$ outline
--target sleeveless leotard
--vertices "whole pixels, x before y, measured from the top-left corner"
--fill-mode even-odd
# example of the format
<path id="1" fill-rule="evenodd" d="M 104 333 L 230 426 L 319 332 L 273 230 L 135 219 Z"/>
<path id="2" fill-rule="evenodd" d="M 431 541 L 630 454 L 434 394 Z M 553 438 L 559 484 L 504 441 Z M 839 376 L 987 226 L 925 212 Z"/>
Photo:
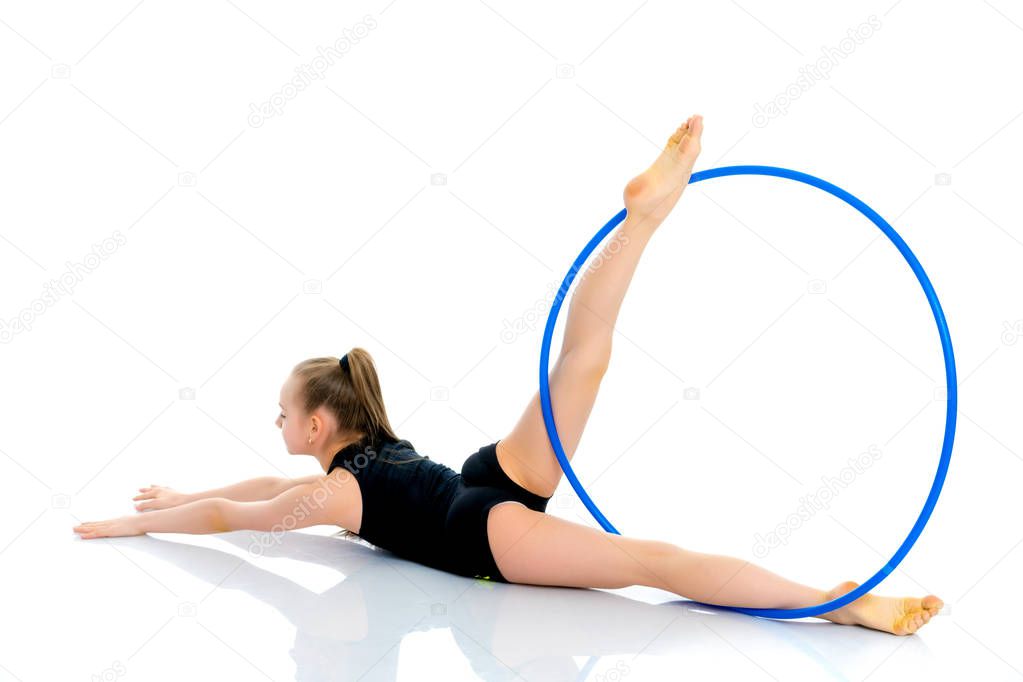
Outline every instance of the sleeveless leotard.
<path id="1" fill-rule="evenodd" d="M 496 442 L 485 446 L 467 458 L 460 472 L 418 454 L 408 440 L 383 440 L 373 443 L 365 439 L 341 449 L 332 460 L 327 473 L 342 465 L 359 483 L 363 504 L 362 525 L 357 535 L 370 543 L 402 557 L 439 569 L 466 576 L 508 582 L 498 569 L 489 546 L 487 520 L 490 509 L 501 502 L 514 501 L 536 511 L 545 511 L 549 499 L 535 494 L 512 481 L 501 468 L 496 457 Z"/>

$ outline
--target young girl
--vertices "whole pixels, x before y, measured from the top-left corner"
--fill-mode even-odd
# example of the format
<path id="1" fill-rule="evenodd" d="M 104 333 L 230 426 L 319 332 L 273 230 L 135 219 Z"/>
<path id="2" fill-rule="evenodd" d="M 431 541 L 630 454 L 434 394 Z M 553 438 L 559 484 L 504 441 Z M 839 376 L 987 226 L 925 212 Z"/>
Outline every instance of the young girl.
<path id="1" fill-rule="evenodd" d="M 73 529 L 83 538 L 137 535 L 149 532 L 210 533 L 244 529 L 277 532 L 321 524 L 337 525 L 379 547 L 421 563 L 464 576 L 535 585 L 606 588 L 642 585 L 666 590 L 700 602 L 756 608 L 798 608 L 823 603 L 851 591 L 857 584 L 845 581 L 829 591 L 798 584 L 742 559 L 693 551 L 665 542 L 620 536 L 544 513 L 563 474 L 544 428 L 539 394 L 535 395 L 510 434 L 470 455 L 459 472 L 417 454 L 409 441 L 397 438 L 389 425 L 373 361 L 367 351 L 356 347 L 341 358 L 316 358 L 297 364 L 281 389 L 278 420 L 289 453 L 313 455 L 326 473 L 295 479 L 259 478 L 189 496 L 158 485 L 141 489 L 136 508 L 145 513 L 103 521 L 81 523 Z M 574 456 L 610 358 L 613 326 L 641 254 L 686 187 L 699 152 L 704 120 L 697 114 L 680 126 L 648 169 L 628 183 L 623 194 L 628 215 L 617 229 L 614 251 L 599 254 L 601 266 L 585 272 L 571 299 L 561 351 L 550 375 L 550 394 L 566 456 Z M 821 617 L 839 624 L 856 624 L 900 635 L 913 634 L 944 605 L 938 597 L 896 598 L 867 595 Z"/>

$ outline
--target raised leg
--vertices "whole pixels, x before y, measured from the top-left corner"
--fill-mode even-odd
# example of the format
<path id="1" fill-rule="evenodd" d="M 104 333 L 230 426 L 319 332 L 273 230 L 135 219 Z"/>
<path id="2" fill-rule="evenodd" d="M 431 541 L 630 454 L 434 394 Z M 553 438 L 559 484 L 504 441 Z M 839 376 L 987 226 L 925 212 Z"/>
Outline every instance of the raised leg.
<path id="1" fill-rule="evenodd" d="M 613 588 L 642 585 L 670 591 L 685 598 L 712 604 L 758 608 L 798 608 L 823 603 L 846 593 L 855 587 L 855 583 L 845 582 L 828 592 L 794 582 L 747 561 L 732 557 L 691 551 L 666 542 L 622 536 L 531 510 L 520 504 L 504 504 L 493 508 L 488 519 L 490 545 L 500 572 L 511 582 L 551 586 Z M 846 606 L 820 617 L 842 624 L 856 624 L 901 635 L 913 633 L 939 611 L 944 603 L 932 594 L 922 598 L 891 598 L 868 594 Z"/>
<path id="2" fill-rule="evenodd" d="M 640 258 L 648 242 L 680 197 L 688 181 L 700 149 L 702 118 L 694 115 L 672 135 L 661 154 L 649 168 L 627 184 L 624 194 L 627 216 L 580 275 L 568 308 L 562 348 L 549 376 L 552 410 L 566 456 L 571 459 L 579 443 L 610 359 L 613 332 L 620 308 Z M 513 480 L 538 495 L 550 498 L 561 479 L 562 472 L 547 436 L 537 391 L 510 434 L 497 443 L 497 456 L 502 468 Z"/>

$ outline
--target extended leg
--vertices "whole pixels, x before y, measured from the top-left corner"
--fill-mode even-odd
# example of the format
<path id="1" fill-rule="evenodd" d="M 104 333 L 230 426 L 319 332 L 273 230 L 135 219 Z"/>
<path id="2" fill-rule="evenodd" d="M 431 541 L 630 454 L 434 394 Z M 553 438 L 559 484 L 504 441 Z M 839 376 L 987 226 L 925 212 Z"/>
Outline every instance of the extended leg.
<path id="1" fill-rule="evenodd" d="M 752 563 L 733 557 L 690 551 L 669 543 L 617 535 L 532 510 L 515 503 L 494 507 L 488 520 L 490 545 L 501 573 L 511 582 L 571 587 L 618 588 L 634 585 L 643 585 L 666 590 L 692 600 L 713 604 L 759 608 L 798 608 L 824 603 L 855 588 L 855 583 L 845 582 L 828 592 L 794 582 Z M 868 594 L 845 607 L 820 616 L 837 623 L 862 625 L 902 635 L 914 632 L 938 612 L 944 603 L 932 594 L 922 598 L 891 598 Z"/>
<path id="2" fill-rule="evenodd" d="M 676 131 L 657 160 L 643 173 L 629 182 L 624 192 L 627 216 L 580 275 L 567 310 L 567 319 L 561 351 L 549 376 L 552 410 L 566 456 L 571 459 L 579 443 L 610 358 L 613 330 L 625 295 L 644 249 L 657 228 L 675 205 L 687 183 L 700 148 L 702 118 L 694 116 Z M 511 478 L 527 489 L 545 497 L 552 495 L 563 474 L 547 436 L 537 391 L 510 434 L 498 442 L 498 461 Z"/>
<path id="3" fill-rule="evenodd" d="M 595 348 L 605 351 L 609 357 L 613 330 L 622 303 L 641 255 L 649 240 L 677 202 L 687 184 L 700 149 L 700 137 L 702 133 L 702 119 L 697 116 L 684 123 L 670 139 L 661 154 L 649 168 L 626 185 L 624 196 L 627 213 L 626 218 L 608 238 L 599 254 L 592 259 L 585 271 L 580 274 L 570 303 L 562 347 L 562 354 L 578 348 Z"/>

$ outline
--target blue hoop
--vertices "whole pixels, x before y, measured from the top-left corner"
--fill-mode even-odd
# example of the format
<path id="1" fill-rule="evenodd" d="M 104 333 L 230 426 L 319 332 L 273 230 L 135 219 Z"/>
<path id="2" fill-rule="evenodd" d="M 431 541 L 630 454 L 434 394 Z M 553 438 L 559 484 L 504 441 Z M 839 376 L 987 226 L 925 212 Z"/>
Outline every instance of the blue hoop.
<path id="1" fill-rule="evenodd" d="M 790 179 L 821 189 L 843 200 L 872 221 L 900 251 L 921 284 L 934 316 L 942 346 L 945 365 L 947 396 L 947 411 L 943 446 L 934 480 L 921 512 L 906 538 L 888 562 L 869 579 L 851 591 L 830 601 L 814 606 L 795 609 L 744 608 L 699 602 L 695 603 L 762 617 L 788 619 L 816 616 L 839 608 L 869 592 L 899 565 L 926 526 L 944 483 L 952 451 L 956 424 L 957 402 L 956 368 L 947 324 L 935 291 L 918 260 L 900 236 L 881 216 L 859 199 L 839 187 L 811 175 L 779 167 L 754 165 L 736 165 L 700 171 L 691 175 L 689 184 L 712 178 L 733 175 L 764 175 Z M 611 230 L 625 218 L 627 210 L 622 208 L 586 245 L 565 277 L 555 299 L 546 324 L 541 348 L 539 373 L 541 405 L 547 433 L 560 465 L 577 494 L 594 517 L 606 531 L 620 534 L 597 507 L 578 480 L 564 452 L 553 417 L 548 377 L 550 348 L 554 328 L 565 296 L 578 271 L 584 266 L 593 251 Z"/>

